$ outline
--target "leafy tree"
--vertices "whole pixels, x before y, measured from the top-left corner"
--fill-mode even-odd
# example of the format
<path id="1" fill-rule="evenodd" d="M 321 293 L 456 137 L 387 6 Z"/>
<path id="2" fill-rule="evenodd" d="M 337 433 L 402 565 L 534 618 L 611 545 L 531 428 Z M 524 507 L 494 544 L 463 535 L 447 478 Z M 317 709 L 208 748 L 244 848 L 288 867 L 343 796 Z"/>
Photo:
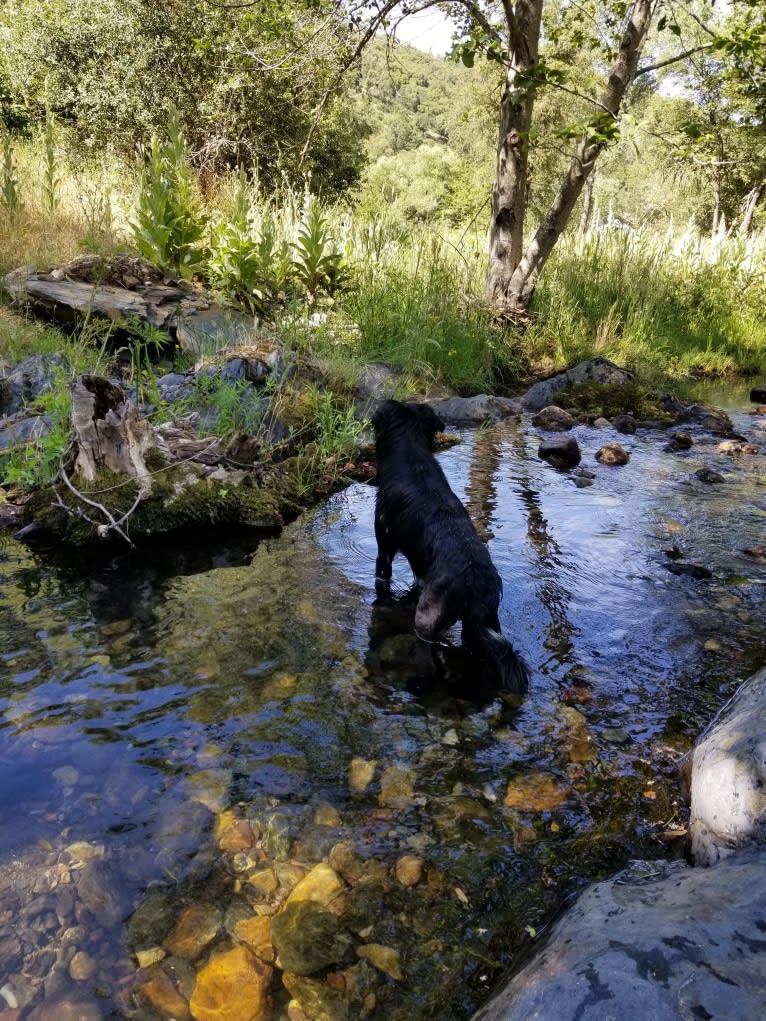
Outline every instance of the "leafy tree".
<path id="1" fill-rule="evenodd" d="M 337 191 L 355 181 L 363 162 L 363 121 L 342 91 L 336 91 L 306 153 L 302 148 L 316 108 L 349 45 L 349 28 L 341 21 L 334 22 L 332 32 L 317 33 L 325 25 L 332 0 L 286 0 L 281 5 L 257 4 L 251 8 L 196 0 L 68 0 L 7 0 L 0 8 L 0 44 L 8 87 L 30 117 L 42 120 L 49 107 L 61 122 L 73 125 L 82 144 L 90 149 L 110 145 L 129 155 L 166 127 L 171 109 L 177 108 L 197 166 L 214 170 L 241 165 L 256 169 L 265 183 L 311 175 L 318 190 Z"/>

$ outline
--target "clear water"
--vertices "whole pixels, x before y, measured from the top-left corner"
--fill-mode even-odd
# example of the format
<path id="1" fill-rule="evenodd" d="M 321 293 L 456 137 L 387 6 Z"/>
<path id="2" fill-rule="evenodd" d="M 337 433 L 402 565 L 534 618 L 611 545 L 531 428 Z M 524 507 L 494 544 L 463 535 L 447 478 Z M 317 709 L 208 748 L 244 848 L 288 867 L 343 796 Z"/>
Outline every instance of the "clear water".
<path id="1" fill-rule="evenodd" d="M 465 499 L 504 580 L 502 625 L 532 667 L 532 691 L 522 705 L 498 699 L 458 648 L 442 649 L 437 666 L 423 659 L 411 636 L 410 572 L 404 560 L 395 564 L 395 600 L 380 606 L 374 598 L 373 488 L 356 484 L 268 542 L 221 536 L 211 543 L 104 555 L 33 553 L 9 539 L 0 552 L 0 980 L 20 1005 L 83 997 L 101 1018 L 166 1017 L 136 991 L 147 975 L 138 969 L 134 952 L 160 944 L 185 904 L 215 903 L 225 919 L 248 910 L 237 875 L 242 862 L 218 847 L 215 819 L 231 808 L 262 834 L 260 867 L 292 863 L 306 869 L 346 843 L 361 862 L 380 864 L 377 881 L 350 890 L 355 933 L 400 952 L 402 981 L 377 973 L 365 1007 L 348 991 L 349 1016 L 392 1019 L 467 1018 L 506 966 L 528 950 L 564 899 L 586 880 L 616 870 L 629 857 L 680 853 L 673 829 L 684 821 L 674 762 L 732 691 L 766 659 L 766 563 L 742 551 L 766 543 L 766 457 L 725 455 L 703 437 L 685 454 L 666 452 L 659 433 L 627 437 L 585 428 L 575 431 L 594 481 L 585 488 L 538 460 L 536 435 L 508 426 L 468 434 L 439 458 L 455 490 Z M 94 910 L 82 880 L 91 859 L 103 863 L 101 878 L 115 911 Z M 403 853 L 420 857 L 425 879 L 409 890 L 393 879 L 393 865 Z M 744 433 L 754 428 L 743 390 L 715 394 Z M 632 454 L 626 468 L 601 467 L 593 457 L 600 444 L 616 439 Z M 705 582 L 668 573 L 670 547 L 714 574 Z M 225 920 L 216 939 L 186 967 L 185 991 L 209 954 L 230 943 L 232 926 Z M 92 976 L 73 980 L 68 966 L 75 946 L 95 963 Z M 354 758 L 375 764 L 370 786 L 355 789 L 349 779 Z M 288 1016 L 278 974 L 273 980 L 272 1018 Z M 724 485 L 705 485 L 693 477 L 700 466 L 723 473 Z M 393 773 L 407 779 L 397 799 L 382 790 Z M 163 910 L 146 924 L 147 906 L 161 897 Z M 330 825 L 317 811 L 332 808 Z"/>

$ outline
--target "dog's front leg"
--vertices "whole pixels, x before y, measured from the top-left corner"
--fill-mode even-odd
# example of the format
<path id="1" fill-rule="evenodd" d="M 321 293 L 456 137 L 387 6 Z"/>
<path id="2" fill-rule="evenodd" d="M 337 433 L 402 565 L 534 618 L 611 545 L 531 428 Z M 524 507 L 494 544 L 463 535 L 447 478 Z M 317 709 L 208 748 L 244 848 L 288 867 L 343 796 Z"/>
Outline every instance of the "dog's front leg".
<path id="1" fill-rule="evenodd" d="M 385 525 L 381 514 L 375 514 L 375 532 L 378 550 L 375 566 L 375 577 L 376 594 L 383 597 L 389 593 L 393 559 L 397 551 L 391 540 L 390 532 Z"/>

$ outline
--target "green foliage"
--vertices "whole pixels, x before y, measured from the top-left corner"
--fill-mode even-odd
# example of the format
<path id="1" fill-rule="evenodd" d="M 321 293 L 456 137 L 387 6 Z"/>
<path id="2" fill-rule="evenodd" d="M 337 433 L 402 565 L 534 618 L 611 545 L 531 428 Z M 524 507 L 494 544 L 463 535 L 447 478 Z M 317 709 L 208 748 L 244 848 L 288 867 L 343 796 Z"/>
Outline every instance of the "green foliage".
<path id="1" fill-rule="evenodd" d="M 297 233 L 297 240 L 293 245 L 293 255 L 294 274 L 302 289 L 310 296 L 315 296 L 321 291 L 329 293 L 337 287 L 341 281 L 345 265 L 344 255 L 338 246 L 329 229 L 328 222 L 318 201 L 311 196 L 307 196 L 303 218 Z"/>
<path id="2" fill-rule="evenodd" d="M 758 236 L 746 240 L 735 235 L 706 238 L 690 227 L 681 237 L 671 233 L 659 238 L 646 231 L 604 231 L 564 239 L 537 291 L 533 308 L 541 319 L 528 330 L 523 342 L 532 357 L 549 356 L 557 364 L 569 364 L 586 357 L 600 354 L 637 371 L 645 379 L 652 380 L 737 372 L 762 372 L 766 370 L 766 325 L 762 314 L 766 260 L 766 237 Z"/>
<path id="3" fill-rule="evenodd" d="M 61 179 L 58 169 L 58 162 L 56 148 L 56 131 L 55 118 L 51 111 L 47 111 L 43 132 L 44 148 L 44 180 L 43 185 L 45 206 L 48 213 L 52 215 L 60 204 L 59 193 Z"/>
<path id="4" fill-rule="evenodd" d="M 0 60 L 0 103 L 6 81 L 10 96 L 8 106 L 35 123 L 49 100 L 60 122 L 73 126 L 73 140 L 83 152 L 110 148 L 127 158 L 164 128 L 172 108 L 183 112 L 183 126 L 200 168 L 220 170 L 239 165 L 256 169 L 270 186 L 286 177 L 294 184 L 309 171 L 318 190 L 333 194 L 353 183 L 363 160 L 364 123 L 344 94 L 345 83 L 329 102 L 304 159 L 301 152 L 323 95 L 354 45 L 347 26 L 329 17 L 335 6 L 328 0 L 287 0 L 279 4 L 212 5 L 203 0 L 164 4 L 141 0 L 10 0 L 0 6 L 0 33 L 4 58 Z"/>
<path id="5" fill-rule="evenodd" d="M 195 388 L 200 398 L 214 410 L 215 416 L 213 422 L 206 425 L 205 434 L 225 435 L 232 432 L 257 433 L 268 405 L 267 396 L 255 388 L 246 379 L 227 380 L 218 375 L 197 375 L 195 379 Z"/>
<path id="6" fill-rule="evenodd" d="M 195 179 L 189 163 L 187 146 L 177 114 L 172 112 L 166 138 L 162 140 L 154 136 L 141 177 L 136 219 L 133 228 L 136 244 L 141 255 L 162 269 L 189 278 L 202 267 L 204 256 L 202 242 L 206 225 L 195 190 Z"/>
<path id="7" fill-rule="evenodd" d="M 9 131 L 2 131 L 2 148 L 0 152 L 0 200 L 10 220 L 14 221 L 20 213 L 21 205 L 17 174 L 14 158 L 14 151 Z"/>
<path id="8" fill-rule="evenodd" d="M 70 423 L 71 399 L 69 388 L 70 374 L 62 368 L 57 368 L 51 387 L 36 398 L 35 407 L 50 421 L 50 431 L 38 436 L 25 446 L 14 449 L 0 460 L 0 469 L 3 485 L 17 484 L 27 489 L 37 489 L 48 485 L 57 474 L 63 457 L 71 442 L 72 433 Z"/>

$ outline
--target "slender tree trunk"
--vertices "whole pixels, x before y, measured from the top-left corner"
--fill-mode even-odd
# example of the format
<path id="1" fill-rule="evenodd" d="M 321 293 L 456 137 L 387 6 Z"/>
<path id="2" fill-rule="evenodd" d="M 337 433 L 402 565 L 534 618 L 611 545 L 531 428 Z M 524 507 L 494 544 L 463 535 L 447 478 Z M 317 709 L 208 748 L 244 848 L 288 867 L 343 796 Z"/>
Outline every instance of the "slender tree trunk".
<path id="1" fill-rule="evenodd" d="M 530 84 L 529 73 L 537 62 L 543 0 L 517 0 L 514 13 L 508 15 L 508 27 L 510 42 L 510 56 L 500 103 L 500 123 L 497 149 L 496 172 L 492 193 L 492 216 L 489 234 L 489 257 L 487 292 L 492 300 L 502 300 L 509 276 L 509 268 L 517 265 L 523 253 L 523 236 L 528 187 L 528 140 L 536 89 Z"/>
<path id="2" fill-rule="evenodd" d="M 593 170 L 597 158 L 605 146 L 605 141 L 593 141 L 587 133 L 579 141 L 576 151 L 560 189 L 536 233 L 517 263 L 508 257 L 508 250 L 491 247 L 487 294 L 492 301 L 523 311 L 528 309 L 539 275 L 553 248 L 566 227 L 584 185 Z M 619 50 L 605 90 L 600 100 L 601 107 L 616 119 L 633 75 L 649 29 L 652 13 L 652 0 L 635 0 L 629 12 L 628 19 Z M 502 166 L 498 159 L 498 175 Z M 498 211 L 493 207 L 495 218 Z M 501 148 L 503 142 L 501 129 Z"/>
<path id="3" fill-rule="evenodd" d="M 766 180 L 763 180 L 748 194 L 745 200 L 743 218 L 738 232 L 745 237 L 749 236 L 752 230 L 752 223 L 756 207 L 766 191 Z"/>
<path id="4" fill-rule="evenodd" d="M 589 228 L 592 217 L 593 207 L 593 192 L 596 174 L 595 170 L 588 176 L 584 187 L 583 204 L 579 227 L 579 232 L 584 235 Z"/>
<path id="5" fill-rule="evenodd" d="M 711 236 L 715 236 L 718 231 L 720 219 L 721 205 L 721 177 L 720 168 L 716 168 L 713 178 L 713 204 L 711 230 Z"/>

